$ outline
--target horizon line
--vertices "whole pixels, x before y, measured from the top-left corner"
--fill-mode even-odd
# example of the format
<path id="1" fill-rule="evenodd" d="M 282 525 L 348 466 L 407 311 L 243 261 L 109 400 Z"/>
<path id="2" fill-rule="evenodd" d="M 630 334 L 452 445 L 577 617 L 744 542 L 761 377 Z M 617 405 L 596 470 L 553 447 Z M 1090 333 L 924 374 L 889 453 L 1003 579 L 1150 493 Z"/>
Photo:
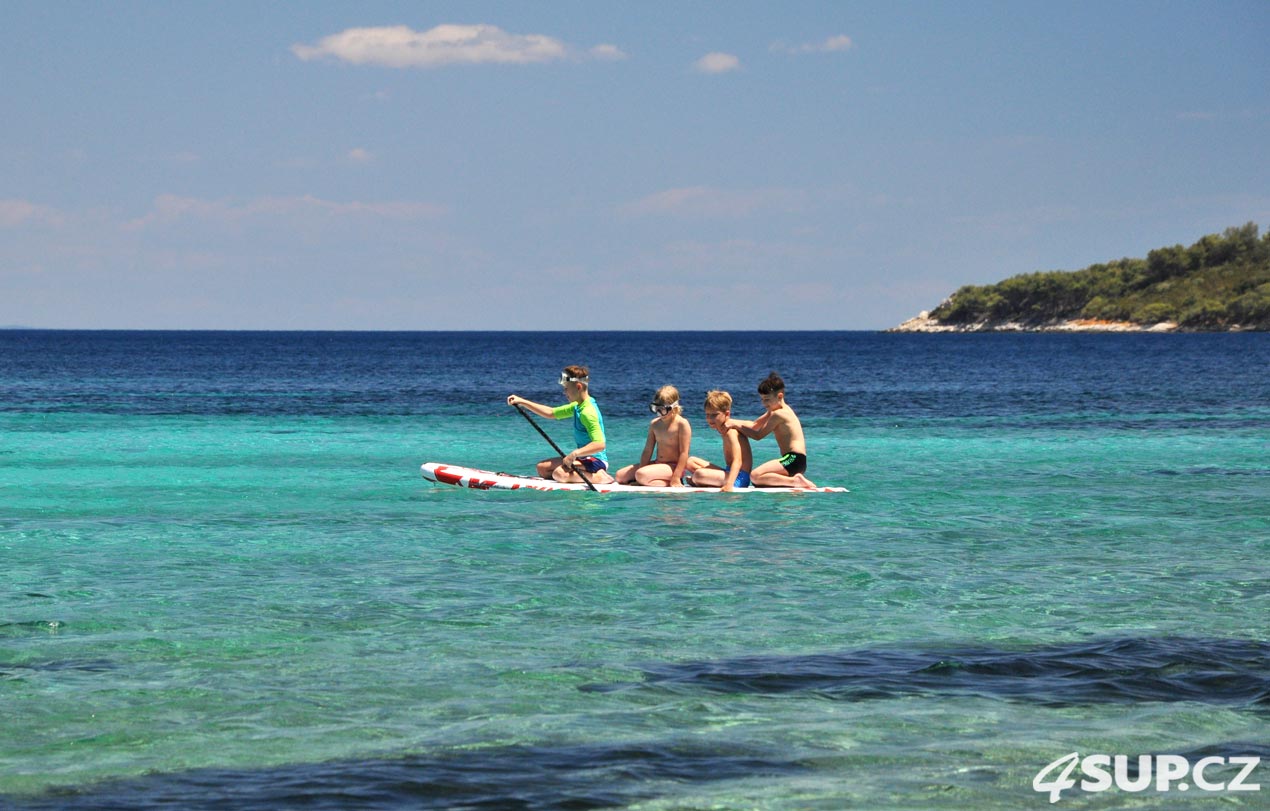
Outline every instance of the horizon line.
<path id="1" fill-rule="evenodd" d="M 178 332 L 271 333 L 443 333 L 551 333 L 568 334 L 580 332 L 591 334 L 674 332 L 685 333 L 722 333 L 739 332 L 768 334 L 791 333 L 860 332 L 885 332 L 888 328 L 765 329 L 743 328 L 719 329 L 667 329 L 645 328 L 589 330 L 532 329 L 511 329 L 447 328 L 424 329 L 416 328 L 387 329 L 353 328 L 213 328 L 203 327 L 181 328 L 157 327 L 46 327 L 19 325 L 0 325 L 0 332 L 12 331 L 55 332 Z"/>

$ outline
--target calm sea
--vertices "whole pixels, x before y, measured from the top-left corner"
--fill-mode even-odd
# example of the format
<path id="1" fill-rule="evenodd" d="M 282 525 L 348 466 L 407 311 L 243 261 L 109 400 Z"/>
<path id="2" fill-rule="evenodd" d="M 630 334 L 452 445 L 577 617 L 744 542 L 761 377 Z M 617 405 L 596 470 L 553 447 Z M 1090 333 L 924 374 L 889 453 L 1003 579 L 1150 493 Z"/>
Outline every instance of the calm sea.
<path id="1" fill-rule="evenodd" d="M 268 333 L 0 331 L 0 807 L 147 809 L 1008 809 L 1053 807 L 1031 784 L 1043 767 L 1070 753 L 1270 759 L 1270 335 L 894 335 L 865 333 Z M 557 403 L 561 366 L 589 364 L 616 465 L 638 459 L 655 388 L 678 385 L 695 427 L 694 452 L 718 458 L 719 442 L 698 413 L 706 389 L 730 389 L 742 416 L 758 416 L 757 381 L 778 369 L 808 432 L 811 479 L 851 490 L 848 495 L 678 497 L 470 491 L 427 484 L 417 470 L 427 460 L 526 472 L 551 449 L 504 401 L 509 392 Z M 1261 765 L 1259 793 L 1068 789 L 1059 808 L 1270 807 L 1270 767 Z M 771 439 L 756 444 L 756 460 L 777 455 Z M 567 443 L 567 424 L 545 426 Z M 1210 784 L 1237 771 L 1212 768 Z"/>

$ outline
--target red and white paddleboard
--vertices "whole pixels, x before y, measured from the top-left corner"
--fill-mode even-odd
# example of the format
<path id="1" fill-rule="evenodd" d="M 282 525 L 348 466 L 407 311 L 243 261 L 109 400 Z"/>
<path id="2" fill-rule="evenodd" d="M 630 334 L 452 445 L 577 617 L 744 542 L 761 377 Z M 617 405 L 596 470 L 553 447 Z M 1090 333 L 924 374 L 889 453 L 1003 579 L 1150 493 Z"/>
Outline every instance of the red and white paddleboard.
<path id="1" fill-rule="evenodd" d="M 433 483 L 483 490 L 589 491 L 585 483 L 562 483 L 534 476 L 526 476 L 482 470 L 456 465 L 429 462 L 421 466 L 423 477 Z M 680 494 L 695 493 L 719 493 L 721 488 L 695 487 L 683 487 L 677 488 L 595 483 L 596 492 L 607 493 Z M 848 489 L 840 487 L 820 487 L 813 490 L 779 487 L 748 487 L 734 490 L 735 493 L 762 492 L 769 493 L 846 493 Z"/>

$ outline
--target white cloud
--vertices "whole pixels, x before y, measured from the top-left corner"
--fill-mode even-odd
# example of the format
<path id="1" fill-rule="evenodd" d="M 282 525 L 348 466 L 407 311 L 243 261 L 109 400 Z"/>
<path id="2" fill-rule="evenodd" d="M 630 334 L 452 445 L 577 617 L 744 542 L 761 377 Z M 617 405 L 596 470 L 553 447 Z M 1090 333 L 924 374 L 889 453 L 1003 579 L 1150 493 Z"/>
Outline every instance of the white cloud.
<path id="1" fill-rule="evenodd" d="M 315 45 L 295 44 L 290 49 L 300 60 L 332 59 L 350 64 L 405 68 L 433 68 L 449 65 L 546 63 L 571 58 L 575 51 L 558 39 L 541 34 L 513 34 L 493 25 L 483 24 L 468 25 L 445 24 L 420 32 L 406 26 L 351 28 L 319 40 Z M 592 58 L 610 60 L 625 58 L 625 54 L 615 46 L 601 43 L 588 51 Z"/>
<path id="2" fill-rule="evenodd" d="M 711 52 L 700 58 L 694 65 L 694 69 L 700 72 L 710 74 L 720 74 L 741 69 L 740 59 L 734 55 L 720 52 Z"/>
<path id="3" fill-rule="evenodd" d="M 59 225 L 64 221 L 60 212 L 50 207 L 22 200 L 12 199 L 0 199 L 0 227 L 13 228 L 25 225 Z"/>
<path id="4" fill-rule="evenodd" d="M 624 206 L 622 210 L 629 215 L 710 218 L 741 218 L 763 211 L 789 212 L 798 210 L 804 206 L 804 196 L 801 192 L 785 189 L 730 190 L 697 186 L 670 189 L 652 194 Z"/>
<path id="5" fill-rule="evenodd" d="M 843 51 L 851 49 L 854 45 L 850 37 L 843 35 L 833 35 L 822 41 L 805 43 L 797 45 L 789 45 L 783 42 L 774 43 L 770 49 L 774 52 L 780 52 L 793 54 L 826 53 Z"/>
<path id="6" fill-rule="evenodd" d="M 590 49 L 590 53 L 593 58 L 606 61 L 617 61 L 624 60 L 628 58 L 626 53 L 616 46 L 611 44 L 600 44 Z"/>
<path id="7" fill-rule="evenodd" d="M 821 50 L 826 51 L 834 51 L 847 50 L 855 46 L 853 42 L 847 35 L 837 35 L 828 38 L 821 46 Z"/>
<path id="8" fill-rule="evenodd" d="M 184 221 L 207 221 L 225 224 L 236 224 L 251 221 L 365 217 L 397 221 L 413 221 L 437 218 L 447 213 L 444 207 L 429 203 L 388 201 L 384 202 L 334 202 L 306 195 L 295 197 L 266 197 L 240 204 L 171 195 L 160 195 L 150 212 L 126 224 L 127 230 L 137 230 Z"/>
<path id="9" fill-rule="evenodd" d="M 373 154 L 368 150 L 360 146 L 349 151 L 346 157 L 351 162 L 357 164 L 363 164 L 368 163 L 374 160 Z"/>

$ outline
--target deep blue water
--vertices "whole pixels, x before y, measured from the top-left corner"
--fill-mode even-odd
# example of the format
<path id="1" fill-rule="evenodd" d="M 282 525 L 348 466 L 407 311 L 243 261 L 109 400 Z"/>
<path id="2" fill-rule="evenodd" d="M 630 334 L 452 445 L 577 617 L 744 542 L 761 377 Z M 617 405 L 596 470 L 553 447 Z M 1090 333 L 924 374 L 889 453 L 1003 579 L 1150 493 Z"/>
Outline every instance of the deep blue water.
<path id="1" fill-rule="evenodd" d="M 900 335 L 864 333 L 284 333 L 0 331 L 0 806 L 20 808 L 1012 808 L 1049 806 L 1030 781 L 1043 766 L 1072 751 L 1266 757 L 1270 714 L 1270 335 Z M 717 458 L 720 444 L 698 413 L 706 389 L 730 389 L 741 417 L 758 415 L 757 381 L 777 369 L 807 429 L 812 479 L 851 488 L 848 495 L 665 498 L 467 491 L 425 484 L 417 465 L 433 460 L 528 472 L 550 449 L 504 402 L 508 392 L 556 403 L 561 366 L 588 364 L 616 465 L 638 458 L 654 389 L 676 384 L 695 427 L 693 453 Z M 1063 805 L 1177 807 L 1221 801 L 1215 796 L 1072 792 Z M 1220 798 L 1268 808 L 1263 793 Z M 770 440 L 755 444 L 756 460 L 777 455 Z M 563 443 L 568 427 L 546 426 Z"/>
<path id="2" fill-rule="evenodd" d="M 199 414 L 409 416 L 438 413 L 466 415 L 475 407 L 487 413 L 500 407 L 499 395 L 514 385 L 554 396 L 554 369 L 576 360 L 592 367 L 608 410 L 642 416 L 641 407 L 659 380 L 672 381 L 685 392 L 721 388 L 748 395 L 769 369 L 780 370 L 804 409 L 827 417 L 872 419 L 1059 418 L 1075 415 L 1111 417 L 1157 411 L 1197 413 L 1270 402 L 1267 343 L 1265 334 L 1123 335 L 912 335 L 865 333 L 604 333 L 579 336 L 568 333 L 86 332 L 0 331 L 0 370 L 6 411 L 79 411 L 116 414 L 178 415 Z"/>

